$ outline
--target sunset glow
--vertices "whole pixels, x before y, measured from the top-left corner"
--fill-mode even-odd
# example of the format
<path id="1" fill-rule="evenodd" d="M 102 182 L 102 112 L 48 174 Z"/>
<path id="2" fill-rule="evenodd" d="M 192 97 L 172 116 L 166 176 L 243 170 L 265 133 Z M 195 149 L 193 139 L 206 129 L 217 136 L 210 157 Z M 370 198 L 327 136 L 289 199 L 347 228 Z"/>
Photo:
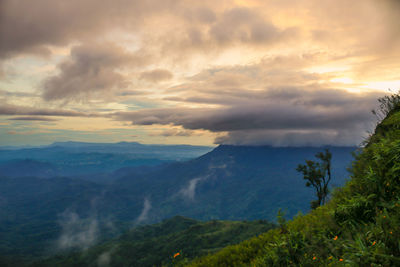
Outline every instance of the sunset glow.
<path id="1" fill-rule="evenodd" d="M 330 0 L 326 1 L 312 0 L 281 1 L 275 0 L 173 1 L 100 1 L 88 0 L 56 1 L 52 0 L 24 1 L 4 0 L 0 5 L 0 126 L 1 145 L 33 145 L 65 140 L 101 142 L 136 141 L 144 143 L 187 144 L 205 145 L 220 144 L 315 145 L 327 144 L 354 145 L 360 142 L 364 133 L 374 124 L 370 110 L 376 106 L 377 98 L 400 88 L 400 43 L 399 2 L 394 0 Z"/>

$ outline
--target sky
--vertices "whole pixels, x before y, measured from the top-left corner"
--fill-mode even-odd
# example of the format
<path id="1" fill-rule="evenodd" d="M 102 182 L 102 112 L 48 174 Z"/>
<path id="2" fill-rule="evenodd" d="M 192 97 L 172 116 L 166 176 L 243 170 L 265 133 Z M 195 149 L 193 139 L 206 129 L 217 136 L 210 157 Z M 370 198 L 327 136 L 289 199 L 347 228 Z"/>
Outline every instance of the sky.
<path id="1" fill-rule="evenodd" d="M 400 88 L 400 0 L 224 0 L 214 1 L 166 0 L 0 0 L 0 145 L 38 145 L 67 140 L 94 142 L 134 141 L 143 143 L 209 145 L 219 144 L 292 146 L 359 145 L 374 127 L 376 120 L 370 111 L 377 106 L 377 99 Z"/>

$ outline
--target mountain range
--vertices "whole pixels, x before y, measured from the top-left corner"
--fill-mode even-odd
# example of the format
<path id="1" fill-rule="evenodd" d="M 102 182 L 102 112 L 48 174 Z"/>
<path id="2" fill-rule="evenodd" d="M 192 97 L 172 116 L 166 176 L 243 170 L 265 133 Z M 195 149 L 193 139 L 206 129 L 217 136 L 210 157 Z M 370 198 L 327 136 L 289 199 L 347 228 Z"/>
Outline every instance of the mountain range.
<path id="1" fill-rule="evenodd" d="M 0 167 L 3 171 L 0 180 L 0 255 L 17 255 L 21 258 L 35 258 L 65 250 L 89 247 L 139 225 L 158 222 L 164 219 L 179 215 L 201 220 L 249 220 L 264 219 L 274 221 L 279 208 L 285 212 L 288 219 L 300 212 L 307 212 L 314 193 L 311 189 L 305 186 L 305 182 L 296 170 L 297 165 L 308 159 L 313 159 L 315 154 L 323 149 L 314 147 L 225 146 L 221 145 L 199 157 L 188 160 L 177 157 L 178 161 L 171 161 L 171 156 L 155 157 L 157 164 L 149 165 L 124 166 L 118 169 L 113 169 L 105 176 L 91 172 L 85 175 L 79 174 L 61 175 L 51 166 L 67 161 L 71 169 L 85 166 L 89 161 L 80 162 L 66 157 L 72 152 L 78 158 L 84 158 L 92 145 L 85 145 L 80 149 L 76 143 L 67 144 L 66 148 L 56 145 L 43 148 L 28 149 L 27 159 L 14 159 L 12 155 L 24 155 L 23 151 L 15 150 Z M 332 186 L 343 185 L 348 174 L 346 169 L 350 164 L 355 147 L 328 147 L 333 154 L 332 165 Z M 122 155 L 111 153 L 112 149 L 101 152 L 97 147 L 89 153 L 98 153 L 98 159 L 105 155 Z M 46 170 L 44 176 L 34 168 Z M 174 150 L 165 146 L 165 152 Z M 6 155 L 3 151 L 2 158 L 6 160 Z M 138 156 L 134 160 L 144 160 Z M 56 151 L 64 151 L 58 155 Z"/>

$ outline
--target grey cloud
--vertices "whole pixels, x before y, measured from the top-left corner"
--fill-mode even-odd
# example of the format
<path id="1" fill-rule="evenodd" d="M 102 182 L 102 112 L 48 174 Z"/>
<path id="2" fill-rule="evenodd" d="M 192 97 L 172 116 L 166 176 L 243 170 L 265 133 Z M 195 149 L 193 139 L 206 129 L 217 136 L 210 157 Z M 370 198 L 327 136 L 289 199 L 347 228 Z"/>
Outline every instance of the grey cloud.
<path id="1" fill-rule="evenodd" d="M 96 117 L 105 116 L 97 113 L 82 112 L 70 110 L 55 109 L 39 108 L 34 107 L 20 106 L 8 104 L 4 104 L 0 106 L 0 115 L 17 115 L 40 116 L 52 116 L 75 117 Z"/>
<path id="2" fill-rule="evenodd" d="M 6 76 L 6 70 L 5 72 L 3 64 L 0 63 L 0 79 L 4 79 Z"/>
<path id="3" fill-rule="evenodd" d="M 247 145 L 260 145 L 283 146 L 319 146 L 326 145 L 349 146 L 359 145 L 367 136 L 365 131 L 365 127 L 356 124 L 355 127 L 350 129 L 307 130 L 303 131 L 293 130 L 263 130 L 265 129 L 257 130 L 233 131 L 228 133 L 227 135 L 216 138 L 215 143 L 218 144 Z"/>
<path id="4" fill-rule="evenodd" d="M 118 246 L 114 246 L 100 254 L 98 258 L 97 259 L 97 266 L 100 267 L 105 267 L 110 266 L 111 261 L 112 257 L 112 255 L 118 248 Z"/>
<path id="5" fill-rule="evenodd" d="M 140 214 L 137 219 L 136 218 L 135 224 L 139 224 L 144 222 L 149 219 L 149 213 L 152 207 L 150 200 L 147 198 L 144 199 L 143 208 Z"/>
<path id="6" fill-rule="evenodd" d="M 187 187 L 182 188 L 179 193 L 184 197 L 192 201 L 194 200 L 195 196 L 195 192 L 197 184 L 201 181 L 205 179 L 204 177 L 199 177 L 201 178 L 195 178 L 190 180 L 187 186 Z"/>
<path id="7" fill-rule="evenodd" d="M 27 117 L 17 117 L 11 118 L 8 120 L 13 120 L 30 121 L 57 121 L 57 119 L 50 118 L 44 117 L 33 116 L 29 116 Z"/>
<path id="8" fill-rule="evenodd" d="M 64 62 L 59 65 L 60 74 L 50 77 L 43 82 L 43 98 L 48 101 L 53 100 L 80 100 L 92 97 L 99 97 L 104 98 L 108 92 L 116 88 L 123 89 L 127 87 L 129 83 L 128 79 L 123 75 L 119 73 L 116 69 L 129 65 L 142 65 L 146 60 L 143 56 L 130 54 L 121 48 L 111 44 L 104 44 L 100 45 L 94 44 L 87 44 L 74 47 L 71 51 L 70 59 Z"/>
<path id="9" fill-rule="evenodd" d="M 141 79 L 151 82 L 159 82 L 172 79 L 173 78 L 173 74 L 170 71 L 162 69 L 157 69 L 153 70 L 144 72 L 141 73 L 140 78 Z"/>
<path id="10" fill-rule="evenodd" d="M 235 7 L 235 5 L 227 5 L 223 8 L 218 7 L 219 3 L 215 2 L 204 9 L 212 11 L 215 17 L 210 12 L 210 22 L 200 22 L 192 16 L 189 20 L 185 14 L 183 22 L 180 17 L 176 18 L 183 26 L 167 30 L 159 35 L 150 39 L 149 46 L 153 45 L 157 42 L 156 48 L 161 48 L 162 54 L 168 54 L 167 60 L 172 63 L 176 63 L 176 61 L 186 61 L 198 53 L 211 58 L 220 54 L 224 49 L 232 47 L 249 46 L 260 48 L 264 48 L 285 42 L 285 46 L 290 41 L 299 37 L 300 30 L 295 27 L 279 27 L 269 20 L 267 16 L 258 10 L 242 7 Z M 201 9 L 196 9 L 196 14 L 202 13 Z"/>
<path id="11" fill-rule="evenodd" d="M 0 58 L 11 57 L 23 53 L 31 53 L 43 55 L 48 55 L 51 53 L 47 46 L 63 46 L 77 40 L 92 39 L 98 38 L 103 33 L 114 28 L 123 28 L 130 29 L 136 27 L 136 25 L 143 24 L 144 19 L 150 18 L 152 14 L 160 13 L 166 10 L 174 10 L 176 7 L 176 1 L 167 0 L 162 2 L 154 0 L 146 1 L 135 0 L 131 1 L 119 0 L 112 1 L 102 0 L 71 0 L 67 1 L 37 0 L 33 6 L 30 0 L 3 0 L 0 4 L 0 45 Z"/>
<path id="12" fill-rule="evenodd" d="M 333 142 L 333 141 L 349 143 L 351 138 L 353 143 L 357 142 L 354 136 L 362 136 L 371 124 L 373 119 L 369 111 L 375 107 L 378 94 L 374 93 L 361 95 L 341 90 L 325 90 L 320 91 L 310 90 L 294 91 L 281 89 L 277 91 L 272 91 L 271 96 L 261 96 L 256 100 L 247 101 L 243 99 L 242 103 L 232 106 L 216 108 L 179 108 L 151 109 L 115 114 L 116 118 L 122 120 L 130 120 L 133 124 L 146 125 L 156 124 L 171 125 L 178 125 L 188 129 L 202 129 L 214 132 L 229 132 L 226 137 L 215 141 L 219 143 L 239 142 L 240 137 L 250 143 L 252 138 L 243 138 L 248 131 L 250 137 L 261 131 L 272 133 L 278 133 L 286 138 L 278 138 L 280 145 L 286 142 L 293 144 L 297 140 L 301 143 L 314 140 L 314 143 Z M 356 133 L 349 139 L 349 132 Z M 267 141 L 269 136 L 274 136 L 270 134 L 263 137 Z M 319 135 L 325 138 L 315 138 Z M 286 97 L 291 94 L 291 98 Z"/>
<path id="13" fill-rule="evenodd" d="M 216 16 L 215 12 L 211 9 L 205 6 L 199 6 L 201 7 L 196 7 L 184 8 L 182 11 L 182 15 L 186 20 L 209 24 L 215 21 L 217 17 Z"/>
<path id="14" fill-rule="evenodd" d="M 218 165 L 209 165 L 208 168 L 207 173 L 203 176 L 194 178 L 190 180 L 189 181 L 185 187 L 181 188 L 178 194 L 188 200 L 193 201 L 195 200 L 196 193 L 196 189 L 199 183 L 203 183 L 210 179 L 216 177 L 216 173 L 219 172 L 224 172 L 225 176 L 231 176 L 231 172 L 227 171 L 227 166 L 233 163 L 231 159 L 226 163 L 228 164 Z"/>
<path id="15" fill-rule="evenodd" d="M 245 8 L 233 8 L 233 9 L 226 11 L 222 16 L 210 29 L 210 35 L 217 43 L 224 44 L 237 41 L 248 43 L 269 43 L 274 41 L 281 36 L 281 31 L 272 24 L 261 17 L 256 11 Z"/>
<path id="16" fill-rule="evenodd" d="M 167 129 L 169 130 L 162 131 L 159 135 L 166 137 L 173 136 L 192 136 L 193 134 L 192 132 L 188 130 L 172 129 Z"/>
<path id="17" fill-rule="evenodd" d="M 38 94 L 29 92 L 13 92 L 4 90 L 0 90 L 0 94 L 3 95 L 7 97 L 7 96 L 22 97 L 35 97 L 39 96 Z"/>
<path id="18" fill-rule="evenodd" d="M 129 118 L 135 124 L 147 125 L 158 124 L 169 125 L 167 124 L 180 125 L 188 129 L 203 129 L 215 132 L 252 129 L 299 129 L 313 127 L 321 129 L 336 127 L 348 127 L 354 123 L 360 121 L 364 121 L 369 118 L 369 115 L 363 107 L 354 107 L 352 108 L 344 106 L 335 110 L 321 109 L 301 105 L 293 106 L 290 104 L 284 106 L 271 103 L 268 105 L 252 105 L 246 106 L 242 105 L 231 108 L 209 109 L 192 108 L 182 109 L 163 109 L 141 110 L 143 111 L 121 113 L 119 118 Z"/>
<path id="19" fill-rule="evenodd" d="M 98 259 L 97 260 L 97 266 L 100 267 L 105 267 L 110 265 L 112 253 L 111 251 L 106 251 L 99 255 Z"/>
<path id="20" fill-rule="evenodd" d="M 93 218 L 89 218 L 85 219 L 79 217 L 79 215 L 73 212 L 64 212 L 60 217 L 59 221 L 62 228 L 62 232 L 57 242 L 59 249 L 63 249 L 78 248 L 85 249 L 89 247 L 94 244 L 97 240 L 99 235 L 99 228 L 97 219 Z"/>
<path id="21" fill-rule="evenodd" d="M 196 9 L 194 13 L 194 17 L 201 22 L 206 23 L 211 23 L 215 21 L 216 20 L 216 16 L 215 12 L 208 8 L 204 7 L 200 7 Z"/>

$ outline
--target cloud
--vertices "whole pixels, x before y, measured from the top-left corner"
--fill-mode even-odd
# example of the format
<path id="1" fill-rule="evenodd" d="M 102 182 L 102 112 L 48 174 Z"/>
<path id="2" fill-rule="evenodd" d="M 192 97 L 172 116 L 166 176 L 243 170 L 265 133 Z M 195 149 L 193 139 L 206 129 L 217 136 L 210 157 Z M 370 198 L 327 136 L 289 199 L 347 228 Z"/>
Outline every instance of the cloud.
<path id="1" fill-rule="evenodd" d="M 178 193 L 178 195 L 180 195 L 186 199 L 192 201 L 196 200 L 195 199 L 196 193 L 196 189 L 199 183 L 201 183 L 205 182 L 210 179 L 217 177 L 217 173 L 220 172 L 224 172 L 223 177 L 231 176 L 231 174 L 228 170 L 227 166 L 231 164 L 233 164 L 232 163 L 231 159 L 226 159 L 228 160 L 226 164 L 220 165 L 209 165 L 207 171 L 207 173 L 203 176 L 194 178 L 189 181 L 185 187 L 181 188 L 181 189 Z"/>
<path id="2" fill-rule="evenodd" d="M 217 43 L 223 45 L 236 42 L 259 44 L 268 44 L 282 38 L 285 34 L 270 22 L 265 20 L 260 14 L 254 10 L 242 7 L 240 8 L 233 8 L 224 12 L 215 24 L 209 29 L 210 37 Z"/>
<path id="3" fill-rule="evenodd" d="M 156 124 L 181 126 L 191 130 L 201 129 L 213 132 L 228 132 L 227 136 L 216 139 L 216 143 L 247 144 L 263 143 L 271 144 L 276 137 L 276 144 L 295 144 L 297 140 L 302 143 L 315 141 L 319 144 L 332 144 L 336 142 L 349 144 L 358 142 L 359 140 L 349 138 L 348 132 L 355 132 L 350 137 L 360 136 L 371 126 L 372 116 L 368 113 L 375 106 L 378 93 L 362 94 L 351 93 L 344 90 L 326 89 L 322 90 L 306 89 L 279 88 L 281 89 L 269 90 L 254 95 L 250 92 L 247 97 L 242 95 L 240 103 L 227 101 L 227 105 L 217 108 L 174 108 L 152 109 L 118 113 L 116 115 L 118 119 L 131 121 L 135 124 L 148 125 Z M 316 132 L 324 138 L 315 138 Z M 224 99 L 224 94 L 218 95 Z"/>
<path id="4" fill-rule="evenodd" d="M 380 94 L 370 91 L 392 88 L 399 85 L 400 23 L 398 19 L 400 12 L 398 0 L 325 0 L 299 0 L 205 1 L 75 0 L 67 1 L 37 0 L 33 7 L 28 0 L 3 0 L 0 5 L 0 57 L 3 61 L 3 72 L 13 69 L 18 75 L 5 75 L 18 80 L 14 83 L 3 83 L 7 88 L 0 95 L 14 105 L 0 105 L 0 115 L 39 116 L 103 116 L 140 125 L 160 124 L 172 129 L 158 132 L 163 136 L 190 136 L 193 130 L 206 130 L 210 136 L 218 136 L 217 143 L 247 144 L 291 144 L 356 143 L 371 121 L 369 114 Z M 43 63 L 49 76 L 44 78 L 43 69 L 33 65 Z M 41 80 L 39 96 L 29 92 L 37 91 L 35 82 Z M 37 107 L 23 107 L 24 103 L 30 103 L 30 97 Z M 26 54 L 42 55 L 41 59 L 27 57 Z M 105 113 L 82 112 L 94 108 Z M 48 104 L 60 105 L 64 108 L 50 108 Z M 336 82 L 345 79 L 352 81 L 347 84 Z M 361 94 L 347 92 L 347 90 L 366 92 Z M 150 136 L 154 136 L 154 130 L 148 130 Z M 375 82 L 388 81 L 379 86 Z M 28 84 L 27 88 L 16 88 Z M 151 137 L 145 142 L 152 142 Z"/>
<path id="5" fill-rule="evenodd" d="M 205 179 L 204 177 L 198 177 L 200 178 L 195 178 L 190 180 L 187 186 L 187 187 L 182 188 L 179 193 L 184 197 L 192 201 L 194 200 L 195 196 L 195 192 L 197 184 L 201 181 Z"/>
<path id="6" fill-rule="evenodd" d="M 139 224 L 144 222 L 148 220 L 149 218 L 149 211 L 151 210 L 152 206 L 150 200 L 147 198 L 144 199 L 143 208 L 140 214 L 137 219 L 136 218 L 135 224 Z"/>
<path id="7" fill-rule="evenodd" d="M 111 251 L 106 251 L 99 255 L 98 259 L 97 260 L 97 266 L 101 267 L 105 267 L 110 265 L 111 259 Z"/>
<path id="8" fill-rule="evenodd" d="M 117 249 L 118 247 L 116 246 L 114 246 L 100 254 L 98 258 L 97 259 L 97 266 L 100 267 L 105 267 L 110 266 L 112 255 Z"/>
<path id="9" fill-rule="evenodd" d="M 86 112 L 82 112 L 70 110 L 56 109 L 40 108 L 24 106 L 15 105 L 7 104 L 3 104 L 0 108 L 0 115 L 17 115 L 40 116 L 52 116 L 75 117 L 95 117 L 104 116 L 98 113 Z"/>
<path id="10" fill-rule="evenodd" d="M 36 131 L 30 130 L 32 131 L 7 131 L 7 134 L 12 135 L 31 135 L 39 133 L 43 133 L 43 131 Z"/>
<path id="11" fill-rule="evenodd" d="M 0 16 L 1 20 L 0 27 L 0 58 L 12 57 L 20 54 L 31 53 L 46 56 L 51 54 L 50 46 L 65 46 L 73 42 L 85 40 L 97 39 L 101 39 L 103 34 L 114 29 L 123 29 L 130 30 L 143 23 L 145 19 L 149 18 L 153 15 L 168 10 L 174 10 L 175 6 L 175 1 L 164 1 L 160 2 L 155 0 L 145 1 L 135 0 L 131 1 L 119 0 L 114 1 L 100 0 L 72 0 L 62 3 L 50 0 L 37 0 L 33 7 L 29 0 L 22 0 L 18 1 L 10 0 L 1 1 Z M 26 11 L 29 6 L 29 12 Z"/>
<path id="12" fill-rule="evenodd" d="M 10 120 L 15 120 L 19 121 L 17 120 L 26 121 L 57 121 L 59 120 L 45 117 L 32 116 L 29 116 L 27 117 L 16 117 L 8 119 Z"/>
<path id="13" fill-rule="evenodd" d="M 196 134 L 192 131 L 183 129 L 179 129 L 171 128 L 173 129 L 168 129 L 163 131 L 159 133 L 155 133 L 151 135 L 154 136 L 162 136 L 166 137 L 175 136 L 191 136 Z"/>
<path id="14" fill-rule="evenodd" d="M 140 76 L 140 79 L 145 80 L 151 82 L 159 82 L 172 79 L 173 78 L 173 74 L 170 71 L 162 69 L 157 69 L 149 71 L 143 72 L 142 72 Z"/>
<path id="15" fill-rule="evenodd" d="M 58 66 L 60 74 L 50 77 L 43 82 L 43 99 L 47 101 L 54 100 L 79 100 L 86 99 L 91 97 L 104 98 L 110 95 L 109 92 L 116 89 L 124 89 L 128 87 L 129 81 L 127 77 L 116 70 L 129 65 L 131 66 L 143 64 L 146 59 L 141 55 L 134 55 L 127 52 L 123 49 L 109 43 L 100 45 L 96 44 L 75 46 L 71 51 L 70 58 L 63 62 Z"/>
<path id="16" fill-rule="evenodd" d="M 62 4 L 49 0 L 38 0 L 27 15 L 25 8 L 29 5 L 29 1 L 25 0 L 16 1 L 10 0 L 3 0 L 1 10 L 0 39 L 4 40 L 0 45 L 0 58 L 10 58 L 25 54 L 33 54 L 48 57 L 53 54 L 54 47 L 65 47 L 74 43 L 85 43 L 89 40 L 101 41 L 114 39 L 112 33 L 132 34 L 141 40 L 141 48 L 151 50 L 156 54 L 165 51 L 174 51 L 174 54 L 182 54 L 184 45 L 190 43 L 203 49 L 213 49 L 230 44 L 240 43 L 253 44 L 267 44 L 280 40 L 285 40 L 296 32 L 291 29 L 280 29 L 267 19 L 257 10 L 241 7 L 235 7 L 233 1 L 216 2 L 212 1 L 195 2 L 166 0 L 161 2 L 156 0 L 143 1 L 137 0 L 130 1 L 118 0 L 111 2 L 104 0 L 72 0 Z"/>
<path id="17" fill-rule="evenodd" d="M 93 218 L 89 218 L 85 219 L 79 217 L 79 215 L 73 212 L 69 212 L 65 211 L 60 217 L 59 222 L 62 228 L 62 231 L 57 243 L 59 249 L 65 249 L 76 248 L 85 249 L 93 245 L 97 241 L 99 234 L 99 228 L 97 219 Z"/>
<path id="18" fill-rule="evenodd" d="M 348 146 L 352 146 L 360 144 L 366 136 L 365 127 L 355 126 L 354 128 L 349 129 L 308 130 L 267 130 L 261 129 L 257 130 L 235 131 L 230 131 L 227 135 L 218 137 L 215 141 L 215 143 L 233 145 L 269 145 L 281 147 L 289 146 L 293 147 L 300 146 L 320 146 L 327 145 Z"/>

